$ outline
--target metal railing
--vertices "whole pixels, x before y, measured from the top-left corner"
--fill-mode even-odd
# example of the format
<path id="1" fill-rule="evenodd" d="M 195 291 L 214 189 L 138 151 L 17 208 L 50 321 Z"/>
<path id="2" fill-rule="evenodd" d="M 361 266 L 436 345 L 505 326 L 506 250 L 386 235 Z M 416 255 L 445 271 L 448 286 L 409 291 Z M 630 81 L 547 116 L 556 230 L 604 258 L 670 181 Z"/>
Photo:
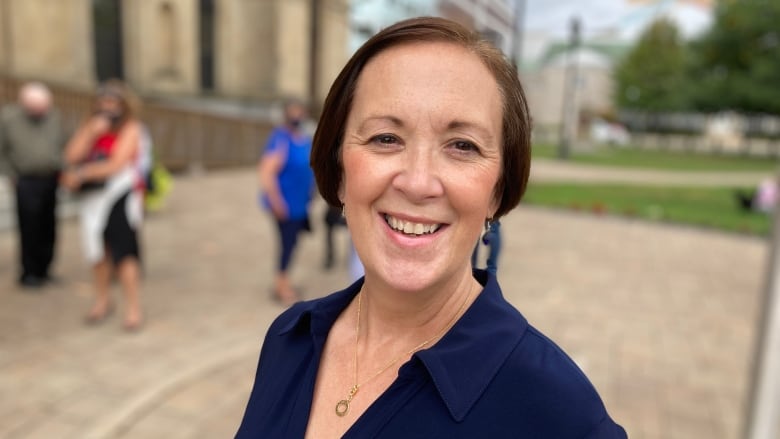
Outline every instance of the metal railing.
<path id="1" fill-rule="evenodd" d="M 271 118 L 254 115 L 228 115 L 209 110 L 208 106 L 181 108 L 148 98 L 143 100 L 142 119 L 148 127 L 152 136 L 156 158 L 171 171 L 196 170 L 223 167 L 252 165 L 257 161 L 259 149 L 272 129 Z M 73 132 L 80 122 L 90 113 L 94 96 L 91 91 L 81 90 L 49 84 L 53 94 L 55 106 L 62 112 L 64 128 L 69 132 Z M 23 81 L 12 78 L 0 76 L 0 105 L 16 100 L 18 91 Z"/>

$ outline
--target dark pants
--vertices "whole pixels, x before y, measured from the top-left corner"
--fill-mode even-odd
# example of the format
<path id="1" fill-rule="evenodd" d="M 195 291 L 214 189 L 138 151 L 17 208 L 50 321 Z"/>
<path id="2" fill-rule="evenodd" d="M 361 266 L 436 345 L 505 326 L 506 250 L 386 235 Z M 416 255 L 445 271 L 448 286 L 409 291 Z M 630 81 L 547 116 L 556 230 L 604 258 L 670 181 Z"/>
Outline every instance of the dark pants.
<path id="1" fill-rule="evenodd" d="M 49 269 L 53 259 L 56 236 L 56 192 L 58 184 L 58 177 L 55 173 L 47 176 L 20 176 L 16 183 L 16 196 L 17 220 L 20 239 L 21 279 L 39 278 L 43 279 L 49 276 Z"/>
<path id="2" fill-rule="evenodd" d="M 346 226 L 346 222 L 340 208 L 329 206 L 326 212 L 324 220 L 326 226 L 325 243 L 325 253 L 324 266 L 327 270 L 332 267 L 334 263 L 334 251 L 333 232 L 336 227 Z"/>
<path id="3" fill-rule="evenodd" d="M 307 229 L 307 219 L 290 219 L 283 221 L 277 221 L 280 239 L 279 272 L 286 272 L 290 263 L 297 242 L 297 238 L 300 232 Z"/>

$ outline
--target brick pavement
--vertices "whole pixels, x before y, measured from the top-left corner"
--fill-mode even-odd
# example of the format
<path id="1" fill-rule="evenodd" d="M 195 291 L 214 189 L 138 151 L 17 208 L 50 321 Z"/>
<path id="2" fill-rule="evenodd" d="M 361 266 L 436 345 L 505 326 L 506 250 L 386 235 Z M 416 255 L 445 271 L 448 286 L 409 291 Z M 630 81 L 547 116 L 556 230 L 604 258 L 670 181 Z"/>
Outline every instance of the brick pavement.
<path id="1" fill-rule="evenodd" d="M 56 270 L 62 282 L 39 293 L 25 294 L 14 287 L 14 235 L 7 231 L 0 233 L 0 437 L 12 439 L 51 438 L 200 438 L 233 437 L 251 385 L 261 338 L 272 318 L 283 309 L 268 298 L 274 244 L 269 223 L 255 208 L 254 175 L 250 169 L 178 179 L 167 210 L 148 219 L 144 231 L 146 262 L 144 300 L 149 322 L 142 333 L 129 335 L 120 332 L 120 312 L 100 327 L 86 328 L 79 319 L 90 303 L 89 273 L 80 256 L 76 223 L 63 221 Z M 523 207 L 504 220 L 505 244 L 499 276 L 508 298 L 538 327 L 562 345 L 588 373 L 614 416 L 635 439 L 737 438 L 747 379 L 748 365 L 767 246 L 763 239 L 637 221 Z M 345 269 L 327 274 L 320 270 L 321 229 L 303 240 L 293 278 L 311 298 L 347 284 Z"/>

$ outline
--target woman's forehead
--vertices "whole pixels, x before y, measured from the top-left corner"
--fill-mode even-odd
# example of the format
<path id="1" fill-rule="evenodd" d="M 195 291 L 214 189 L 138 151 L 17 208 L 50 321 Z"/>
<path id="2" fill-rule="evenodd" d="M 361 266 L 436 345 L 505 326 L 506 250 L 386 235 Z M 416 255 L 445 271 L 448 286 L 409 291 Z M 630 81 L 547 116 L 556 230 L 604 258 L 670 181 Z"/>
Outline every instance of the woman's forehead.
<path id="1" fill-rule="evenodd" d="M 437 118 L 465 117 L 469 120 L 482 120 L 486 123 L 501 121 L 503 111 L 503 100 L 496 80 L 481 58 L 471 51 L 457 44 L 448 42 L 422 42 L 403 44 L 386 49 L 378 54 L 367 63 L 357 81 L 352 108 L 351 116 L 363 116 L 368 113 L 392 114 L 397 117 L 425 113 Z"/>

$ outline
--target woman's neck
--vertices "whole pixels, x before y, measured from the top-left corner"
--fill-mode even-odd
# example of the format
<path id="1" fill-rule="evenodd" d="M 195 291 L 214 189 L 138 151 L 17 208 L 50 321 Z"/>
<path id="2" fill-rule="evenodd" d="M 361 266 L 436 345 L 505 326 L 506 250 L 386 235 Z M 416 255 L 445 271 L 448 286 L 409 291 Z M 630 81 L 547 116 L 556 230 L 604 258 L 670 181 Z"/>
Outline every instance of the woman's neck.
<path id="1" fill-rule="evenodd" d="M 373 282 L 369 274 L 361 290 L 362 298 L 361 323 L 361 337 L 368 345 L 383 344 L 389 340 L 395 340 L 403 344 L 406 339 L 416 343 L 439 332 L 452 320 L 459 317 L 458 313 L 462 314 L 475 299 L 482 287 L 473 277 L 470 270 L 445 283 L 426 290 L 413 292 L 395 290 L 378 282 Z"/>

